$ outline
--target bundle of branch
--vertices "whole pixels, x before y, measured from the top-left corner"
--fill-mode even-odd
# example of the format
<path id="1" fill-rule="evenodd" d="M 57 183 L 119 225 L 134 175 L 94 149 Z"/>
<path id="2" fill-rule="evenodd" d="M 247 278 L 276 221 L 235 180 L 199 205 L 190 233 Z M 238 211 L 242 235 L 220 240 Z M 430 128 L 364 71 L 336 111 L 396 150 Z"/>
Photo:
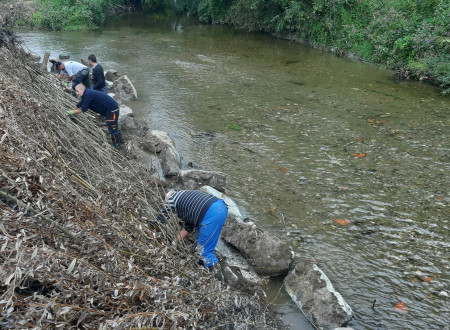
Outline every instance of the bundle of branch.
<path id="1" fill-rule="evenodd" d="M 2 328 L 122 328 L 135 327 L 188 328 L 209 327 L 258 328 L 273 327 L 267 320 L 266 310 L 260 298 L 239 293 L 214 280 L 211 275 L 198 265 L 189 245 L 174 247 L 168 244 L 178 229 L 176 223 L 161 231 L 155 218 L 163 202 L 164 191 L 160 181 L 151 176 L 145 166 L 129 161 L 111 147 L 107 132 L 92 120 L 92 116 L 80 115 L 75 118 L 66 117 L 65 113 L 73 108 L 78 100 L 63 91 L 55 77 L 45 71 L 40 65 L 30 62 L 21 48 L 13 42 L 11 35 L 0 28 L 1 41 L 0 52 L 0 245 L 0 322 Z"/>

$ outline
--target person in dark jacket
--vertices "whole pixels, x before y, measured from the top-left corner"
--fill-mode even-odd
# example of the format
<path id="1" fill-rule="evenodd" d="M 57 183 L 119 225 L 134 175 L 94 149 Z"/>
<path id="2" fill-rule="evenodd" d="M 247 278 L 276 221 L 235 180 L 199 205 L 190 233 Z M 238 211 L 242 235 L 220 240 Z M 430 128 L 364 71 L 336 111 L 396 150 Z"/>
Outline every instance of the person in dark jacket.
<path id="1" fill-rule="evenodd" d="M 88 60 L 89 64 L 93 67 L 92 74 L 92 80 L 93 84 L 92 89 L 103 92 L 103 93 L 107 93 L 108 89 L 108 88 L 106 84 L 104 72 L 103 67 L 98 63 L 95 55 L 92 54 L 88 56 Z"/>
<path id="2" fill-rule="evenodd" d="M 118 103 L 113 98 L 106 94 L 92 89 L 88 89 L 82 84 L 78 84 L 76 87 L 76 93 L 82 100 L 77 104 L 75 109 L 66 113 L 69 115 L 79 114 L 90 109 L 95 112 L 106 117 L 106 121 L 112 140 L 114 147 L 118 149 L 122 141 L 121 134 L 118 127 L 119 107 Z"/>
<path id="3" fill-rule="evenodd" d="M 176 241 L 180 241 L 186 237 L 196 229 L 198 230 L 198 236 L 197 247 L 202 259 L 203 265 L 211 270 L 214 265 L 219 262 L 214 252 L 216 246 L 223 226 L 226 220 L 228 213 L 227 206 L 223 200 L 205 192 L 196 190 L 182 190 L 180 191 L 169 191 L 166 196 L 166 201 L 161 213 L 157 218 L 160 222 L 165 223 L 165 220 L 170 218 L 171 213 L 176 214 L 184 223 L 184 227 L 176 237 Z"/>

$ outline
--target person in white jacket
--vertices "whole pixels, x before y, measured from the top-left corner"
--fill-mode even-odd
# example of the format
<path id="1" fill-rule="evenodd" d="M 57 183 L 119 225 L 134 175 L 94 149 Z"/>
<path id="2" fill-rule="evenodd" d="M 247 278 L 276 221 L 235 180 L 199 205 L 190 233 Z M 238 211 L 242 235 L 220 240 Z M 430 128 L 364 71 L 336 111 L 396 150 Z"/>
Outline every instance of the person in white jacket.
<path id="1" fill-rule="evenodd" d="M 62 78 L 65 73 L 69 76 L 68 81 L 72 81 L 72 89 L 75 90 L 75 88 L 79 83 L 83 83 L 86 88 L 90 88 L 89 75 L 89 68 L 80 63 L 73 61 L 68 61 L 64 62 L 55 62 L 55 69 L 59 72 L 58 79 Z"/>

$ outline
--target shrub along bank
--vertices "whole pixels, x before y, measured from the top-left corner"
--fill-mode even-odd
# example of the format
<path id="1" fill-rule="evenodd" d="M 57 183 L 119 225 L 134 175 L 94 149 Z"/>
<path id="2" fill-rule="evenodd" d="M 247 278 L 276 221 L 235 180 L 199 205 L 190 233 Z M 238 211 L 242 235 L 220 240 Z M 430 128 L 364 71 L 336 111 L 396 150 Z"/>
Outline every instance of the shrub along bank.
<path id="1" fill-rule="evenodd" d="M 141 7 L 150 13 L 161 15 L 196 15 L 200 21 L 215 24 L 229 24 L 248 31 L 261 31 L 289 39 L 300 40 L 315 47 L 319 47 L 339 55 L 352 54 L 366 61 L 379 64 L 384 67 L 402 72 L 405 77 L 425 79 L 439 84 L 443 89 L 444 94 L 450 92 L 450 37 L 449 32 L 450 2 L 446 0 L 383 0 L 377 1 L 363 0 L 168 0 L 37 0 L 38 8 L 33 17 L 33 22 L 36 26 L 58 30 L 91 29 L 100 26 L 108 15 L 129 6 Z"/>

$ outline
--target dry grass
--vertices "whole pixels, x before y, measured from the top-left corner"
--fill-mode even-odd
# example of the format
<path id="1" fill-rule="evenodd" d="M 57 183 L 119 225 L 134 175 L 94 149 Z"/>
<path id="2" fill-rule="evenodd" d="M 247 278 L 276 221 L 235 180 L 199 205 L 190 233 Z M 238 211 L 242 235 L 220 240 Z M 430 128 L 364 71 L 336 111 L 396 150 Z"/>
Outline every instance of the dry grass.
<path id="1" fill-rule="evenodd" d="M 161 205 L 164 192 L 160 182 L 140 165 L 131 163 L 111 147 L 108 134 L 95 124 L 92 116 L 84 114 L 71 119 L 65 115 L 65 111 L 72 109 L 77 100 L 63 92 L 55 78 L 43 70 L 38 64 L 30 63 L 21 49 L 16 47 L 10 34 L 0 28 L 0 210 L 0 328 L 55 328 L 64 329 L 75 328 L 96 329 L 142 327 L 175 328 L 269 328 L 264 304 L 258 297 L 236 292 L 215 280 L 202 268 L 196 265 L 196 259 L 189 244 L 175 248 L 168 244 L 177 228 L 166 228 L 159 230 L 155 218 Z"/>

